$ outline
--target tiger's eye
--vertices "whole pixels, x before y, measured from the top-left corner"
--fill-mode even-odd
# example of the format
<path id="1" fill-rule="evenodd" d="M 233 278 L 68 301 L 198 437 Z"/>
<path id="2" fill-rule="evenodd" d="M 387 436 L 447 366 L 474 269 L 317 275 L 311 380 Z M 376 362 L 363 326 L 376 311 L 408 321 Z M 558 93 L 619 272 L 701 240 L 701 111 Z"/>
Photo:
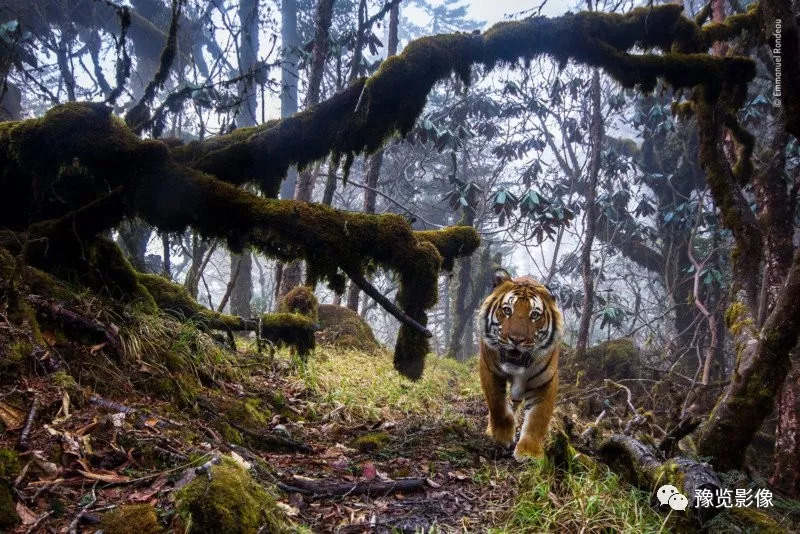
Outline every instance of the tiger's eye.
<path id="1" fill-rule="evenodd" d="M 502 311 L 504 314 L 509 316 L 512 314 L 512 310 L 511 307 L 507 306 L 503 306 Z"/>
<path id="2" fill-rule="evenodd" d="M 535 310 L 531 312 L 530 316 L 533 321 L 537 320 L 541 317 L 541 313 L 538 311 Z"/>

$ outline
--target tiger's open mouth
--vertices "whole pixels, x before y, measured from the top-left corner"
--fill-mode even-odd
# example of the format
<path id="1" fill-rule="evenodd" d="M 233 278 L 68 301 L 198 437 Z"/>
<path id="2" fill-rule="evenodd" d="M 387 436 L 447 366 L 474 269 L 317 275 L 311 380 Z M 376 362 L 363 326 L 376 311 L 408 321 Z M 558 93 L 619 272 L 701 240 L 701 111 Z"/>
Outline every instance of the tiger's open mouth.
<path id="1" fill-rule="evenodd" d="M 503 362 L 508 363 L 522 367 L 526 367 L 531 364 L 532 358 L 529 352 L 525 352 L 515 349 L 505 349 L 501 351 L 501 358 Z"/>

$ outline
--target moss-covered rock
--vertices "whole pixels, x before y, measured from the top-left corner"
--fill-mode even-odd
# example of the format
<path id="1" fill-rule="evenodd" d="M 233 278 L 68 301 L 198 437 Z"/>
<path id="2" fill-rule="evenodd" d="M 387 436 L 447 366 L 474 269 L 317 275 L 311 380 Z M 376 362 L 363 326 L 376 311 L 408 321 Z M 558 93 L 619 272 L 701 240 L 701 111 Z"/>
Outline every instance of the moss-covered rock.
<path id="1" fill-rule="evenodd" d="M 100 524 L 100 529 L 106 534 L 161 534 L 164 530 L 159 523 L 156 510 L 152 505 L 146 504 L 137 504 L 133 505 L 123 505 L 103 515 Z"/>
<path id="2" fill-rule="evenodd" d="M 321 345 L 327 345 L 342 348 L 352 348 L 367 352 L 377 350 L 379 345 L 370 326 L 354 311 L 345 307 L 324 304 L 319 306 L 319 320 L 320 330 L 317 334 L 317 339 Z"/>
<path id="3" fill-rule="evenodd" d="M 291 290 L 281 298 L 278 304 L 278 312 L 287 313 L 293 313 L 305 316 L 315 322 L 318 320 L 318 300 L 314 294 L 313 289 L 307 286 L 297 286 Z"/>
<path id="4" fill-rule="evenodd" d="M 591 381 L 606 379 L 637 378 L 640 373 L 640 352 L 631 338 L 621 338 L 603 342 L 588 348 L 582 361 L 577 361 L 573 350 L 567 348 L 563 349 L 560 361 L 566 381 L 571 381 L 572 376 L 585 378 Z"/>
<path id="5" fill-rule="evenodd" d="M 352 446 L 357 449 L 363 452 L 373 452 L 379 450 L 385 446 L 391 439 L 389 435 L 383 432 L 375 432 L 371 433 L 365 434 L 357 438 L 352 441 Z"/>
<path id="6" fill-rule="evenodd" d="M 277 506 L 275 497 L 251 477 L 249 473 L 232 460 L 225 458 L 222 463 L 211 468 L 208 476 L 199 476 L 178 492 L 176 498 L 176 509 L 185 522 L 189 533 L 241 534 L 255 534 L 259 532 L 281 533 L 289 531 L 286 519 Z"/>

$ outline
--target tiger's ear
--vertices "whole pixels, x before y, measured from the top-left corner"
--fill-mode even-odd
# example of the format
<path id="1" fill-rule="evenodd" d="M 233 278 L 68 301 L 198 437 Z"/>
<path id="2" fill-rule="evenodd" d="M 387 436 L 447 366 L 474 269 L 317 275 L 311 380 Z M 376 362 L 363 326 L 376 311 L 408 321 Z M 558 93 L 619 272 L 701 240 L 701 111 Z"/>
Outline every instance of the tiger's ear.
<path id="1" fill-rule="evenodd" d="M 495 288 L 503 283 L 512 280 L 510 275 L 505 269 L 499 268 L 494 271 L 493 276 L 493 286 Z"/>
<path id="2" fill-rule="evenodd" d="M 553 301 L 556 301 L 556 297 L 555 295 L 549 286 L 545 284 L 542 285 L 546 288 Z"/>

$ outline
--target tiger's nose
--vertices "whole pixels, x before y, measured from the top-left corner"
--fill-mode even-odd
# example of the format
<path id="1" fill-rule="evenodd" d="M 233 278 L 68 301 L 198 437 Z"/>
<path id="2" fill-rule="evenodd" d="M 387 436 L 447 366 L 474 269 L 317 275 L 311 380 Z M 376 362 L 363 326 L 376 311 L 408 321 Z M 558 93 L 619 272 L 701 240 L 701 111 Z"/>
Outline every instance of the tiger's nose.
<path id="1" fill-rule="evenodd" d="M 525 340 L 525 336 L 517 336 L 509 334 L 508 339 L 513 343 L 518 345 L 523 343 Z"/>

